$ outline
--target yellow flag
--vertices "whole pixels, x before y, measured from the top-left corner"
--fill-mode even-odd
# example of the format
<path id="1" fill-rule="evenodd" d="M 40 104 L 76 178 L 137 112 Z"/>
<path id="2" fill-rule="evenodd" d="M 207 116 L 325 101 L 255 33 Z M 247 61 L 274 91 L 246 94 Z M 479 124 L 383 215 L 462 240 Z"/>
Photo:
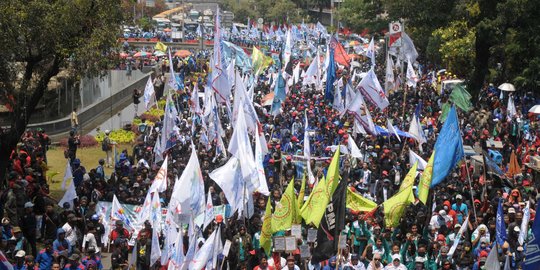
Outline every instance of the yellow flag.
<path id="1" fill-rule="evenodd" d="M 265 56 L 263 52 L 262 52 L 254 46 L 253 49 L 251 59 L 252 57 L 253 69 L 254 73 L 255 71 L 255 75 L 257 75 L 261 73 L 263 69 L 264 69 L 270 65 L 271 65 L 273 61 L 271 57 L 269 57 Z"/>
<path id="2" fill-rule="evenodd" d="M 155 50 L 156 50 L 164 52 L 168 51 L 167 50 L 167 46 L 164 44 L 160 42 L 157 42 L 155 46 Z"/>
<path id="3" fill-rule="evenodd" d="M 268 198 L 264 217 L 263 218 L 263 225 L 261 231 L 260 242 L 260 246 L 263 247 L 266 254 L 270 254 L 271 250 L 272 242 L 272 213 L 271 202 L 270 198 Z"/>
<path id="4" fill-rule="evenodd" d="M 354 211 L 364 212 L 368 212 L 371 211 L 377 207 L 376 203 L 352 191 L 349 186 L 347 190 L 346 203 L 346 207 Z"/>
<path id="5" fill-rule="evenodd" d="M 327 175 L 326 174 L 327 189 L 328 195 L 327 193 L 328 198 L 332 198 L 332 196 L 338 185 L 340 177 L 339 172 L 339 163 L 340 151 L 340 147 L 338 146 L 335 152 L 331 162 L 328 168 Z"/>
<path id="6" fill-rule="evenodd" d="M 427 200 L 431 183 L 432 179 L 433 165 L 434 161 L 435 151 L 433 151 L 431 156 L 421 176 L 419 185 L 418 190 L 418 197 L 420 201 L 421 201 L 425 204 Z"/>
<path id="7" fill-rule="evenodd" d="M 414 197 L 412 193 L 412 185 L 410 185 L 403 190 L 399 192 L 383 203 L 385 218 L 386 227 L 395 227 L 399 225 L 400 219 L 405 209 L 408 204 L 414 201 Z"/>
<path id="8" fill-rule="evenodd" d="M 275 210 L 272 216 L 272 232 L 282 231 L 283 230 L 290 229 L 294 220 L 296 219 L 296 197 L 294 187 L 294 177 L 289 183 L 279 203 L 275 205 Z"/>
<path id="9" fill-rule="evenodd" d="M 304 173 L 304 178 L 303 176 L 301 187 L 296 201 L 297 205 L 296 212 L 296 220 L 293 222 L 296 224 L 300 224 L 302 218 L 300 214 L 300 209 L 302 208 L 304 201 L 305 191 L 306 177 L 306 173 Z"/>
<path id="10" fill-rule="evenodd" d="M 414 183 L 416 176 L 417 172 L 417 168 L 418 162 L 415 162 L 415 163 L 411 168 L 405 177 L 403 181 L 400 186 L 399 191 L 401 191 L 405 189 L 410 186 L 414 185 Z"/>
<path id="11" fill-rule="evenodd" d="M 313 190 L 306 201 L 301 208 L 300 213 L 306 224 L 312 224 L 318 228 L 321 220 L 325 212 L 327 206 L 330 200 L 328 196 L 326 180 L 323 176 Z"/>

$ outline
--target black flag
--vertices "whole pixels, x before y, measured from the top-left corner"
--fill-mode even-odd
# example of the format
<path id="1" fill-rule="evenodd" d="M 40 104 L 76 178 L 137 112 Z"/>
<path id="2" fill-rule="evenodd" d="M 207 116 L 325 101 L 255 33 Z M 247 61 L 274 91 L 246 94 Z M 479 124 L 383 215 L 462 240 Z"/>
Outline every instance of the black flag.
<path id="1" fill-rule="evenodd" d="M 327 206 L 325 213 L 321 221 L 317 234 L 317 244 L 314 249 L 313 253 L 312 262 L 317 263 L 328 259 L 336 254 L 338 250 L 338 242 L 340 233 L 345 228 L 346 206 L 347 180 L 342 178 L 332 197 L 331 201 Z"/>

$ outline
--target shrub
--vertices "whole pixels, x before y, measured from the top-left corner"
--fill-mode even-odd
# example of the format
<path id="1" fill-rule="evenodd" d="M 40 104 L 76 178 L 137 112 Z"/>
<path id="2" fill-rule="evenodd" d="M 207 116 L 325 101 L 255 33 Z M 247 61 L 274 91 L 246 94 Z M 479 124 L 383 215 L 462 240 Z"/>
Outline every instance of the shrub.
<path id="1" fill-rule="evenodd" d="M 92 147 L 94 147 L 98 145 L 98 141 L 94 136 L 88 135 L 84 135 L 80 136 L 80 143 L 79 148 Z M 68 147 L 68 138 L 64 138 L 60 140 L 60 146 L 64 147 Z"/>
<path id="2" fill-rule="evenodd" d="M 125 130 L 121 129 L 123 130 L 114 130 L 109 134 L 109 138 L 114 142 L 119 143 L 131 143 L 135 140 L 136 136 L 136 135 L 133 131 L 129 130 L 129 131 Z M 100 143 L 102 142 L 104 138 L 104 132 L 100 132 L 95 136 L 95 140 Z"/>

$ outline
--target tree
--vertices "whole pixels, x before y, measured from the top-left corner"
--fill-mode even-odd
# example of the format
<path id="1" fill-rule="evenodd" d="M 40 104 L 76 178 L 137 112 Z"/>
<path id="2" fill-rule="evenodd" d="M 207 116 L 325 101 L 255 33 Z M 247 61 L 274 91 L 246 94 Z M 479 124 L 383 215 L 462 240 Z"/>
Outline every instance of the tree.
<path id="1" fill-rule="evenodd" d="M 122 15 L 119 0 L 35 0 L 31 1 L 15 0 L 2 0 L 0 4 L 0 46 L 3 51 L 0 55 L 0 93 L 5 104 L 12 108 L 10 115 L 11 123 L 9 129 L 0 131 L 0 182 L 4 181 L 11 153 L 16 147 L 36 107 L 40 103 L 49 82 L 61 69 L 68 68 L 79 74 L 91 75 L 112 67 L 111 59 L 117 54 L 114 50 L 117 46 L 116 37 L 120 34 Z"/>
<path id="2" fill-rule="evenodd" d="M 356 32 L 362 32 L 365 28 L 373 32 L 379 32 L 387 27 L 388 20 L 383 19 L 381 15 L 383 11 L 383 7 L 381 1 L 361 0 L 349 0 L 343 2 L 338 9 L 337 14 L 339 20 Z"/>

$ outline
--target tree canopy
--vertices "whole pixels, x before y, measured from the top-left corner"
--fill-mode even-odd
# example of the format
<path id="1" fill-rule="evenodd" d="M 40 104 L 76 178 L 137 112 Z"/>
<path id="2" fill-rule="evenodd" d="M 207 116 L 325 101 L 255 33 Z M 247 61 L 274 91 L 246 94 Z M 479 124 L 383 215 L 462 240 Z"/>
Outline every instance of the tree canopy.
<path id="1" fill-rule="evenodd" d="M 42 98 L 50 80 L 63 69 L 69 69 L 75 74 L 91 75 L 110 68 L 117 44 L 117 37 L 121 30 L 120 25 L 123 19 L 119 0 L 2 0 L 0 4 L 0 46 L 3 50 L 0 54 L 0 96 L 2 103 L 11 108 L 10 117 L 11 124 L 10 129 L 0 132 L 0 179 L 3 179 L 10 153 L 14 148 L 25 129 L 32 114 Z"/>

